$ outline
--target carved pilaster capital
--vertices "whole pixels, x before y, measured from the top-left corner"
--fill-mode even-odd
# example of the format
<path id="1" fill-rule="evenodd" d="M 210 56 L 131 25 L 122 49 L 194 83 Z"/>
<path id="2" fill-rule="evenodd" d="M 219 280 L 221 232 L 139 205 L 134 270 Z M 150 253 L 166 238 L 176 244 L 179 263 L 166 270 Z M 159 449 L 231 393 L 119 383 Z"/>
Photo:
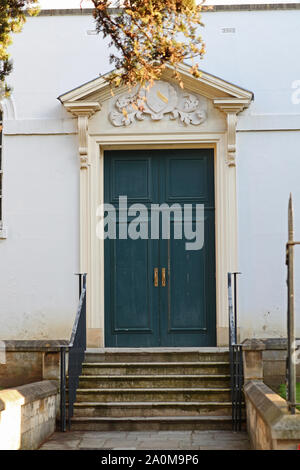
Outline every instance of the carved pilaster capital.
<path id="1" fill-rule="evenodd" d="M 65 102 L 64 105 L 67 111 L 71 112 L 74 116 L 87 116 L 89 119 L 97 110 L 98 112 L 101 108 L 99 102 L 79 101 L 77 102 Z"/>
<path id="2" fill-rule="evenodd" d="M 78 118 L 78 128 L 79 146 L 80 168 L 83 169 L 87 169 L 88 167 L 88 116 L 86 115 L 79 115 Z"/>
<path id="3" fill-rule="evenodd" d="M 64 104 L 65 108 L 75 116 L 78 118 L 78 126 L 79 146 L 80 168 L 83 169 L 87 169 L 88 167 L 88 120 L 96 111 L 100 110 L 100 106 L 98 102 L 68 102 Z"/>
<path id="4" fill-rule="evenodd" d="M 227 165 L 230 167 L 236 167 L 236 134 L 237 118 L 237 114 L 239 113 L 249 106 L 250 102 L 248 99 L 231 99 L 215 99 L 214 102 L 215 107 L 219 109 L 226 114 L 227 120 Z"/>
<path id="5" fill-rule="evenodd" d="M 237 116 L 235 112 L 228 112 L 227 115 L 227 164 L 230 168 L 232 166 L 236 166 L 236 134 Z"/>

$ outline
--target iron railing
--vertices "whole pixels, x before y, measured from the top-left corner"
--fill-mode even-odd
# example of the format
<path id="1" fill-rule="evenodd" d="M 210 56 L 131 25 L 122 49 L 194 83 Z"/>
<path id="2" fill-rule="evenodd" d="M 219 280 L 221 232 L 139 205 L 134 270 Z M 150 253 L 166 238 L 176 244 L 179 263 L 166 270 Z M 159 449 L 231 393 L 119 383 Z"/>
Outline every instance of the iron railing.
<path id="1" fill-rule="evenodd" d="M 73 415 L 73 410 L 76 399 L 76 393 L 79 382 L 79 377 L 82 371 L 82 364 L 84 359 L 86 348 L 86 273 L 82 274 L 78 274 L 79 278 L 79 303 L 72 331 L 69 345 L 61 347 L 60 354 L 60 419 L 61 431 L 65 433 L 68 423 L 68 427 L 70 430 L 71 419 Z M 68 351 L 68 409 L 66 406 L 66 351 Z"/>
<path id="2" fill-rule="evenodd" d="M 294 248 L 296 245 L 300 245 L 300 242 L 294 240 L 294 220 L 292 196 L 290 194 L 288 208 L 288 241 L 286 245 L 287 284 L 287 299 L 288 303 L 287 308 L 287 349 L 286 372 L 286 397 L 291 414 L 296 414 L 296 406 L 299 406 L 300 404 L 296 402 L 296 382 L 297 344 L 295 333 L 295 299 L 294 276 Z"/>
<path id="3" fill-rule="evenodd" d="M 237 275 L 241 273 L 233 272 L 235 273 L 228 273 L 228 297 L 229 319 L 229 343 L 230 365 L 230 379 L 231 391 L 232 413 L 232 426 L 234 431 L 240 431 L 242 426 L 243 393 L 243 383 L 244 381 L 243 368 L 242 345 L 237 343 Z M 233 278 L 233 290 L 232 287 L 232 276 Z"/>

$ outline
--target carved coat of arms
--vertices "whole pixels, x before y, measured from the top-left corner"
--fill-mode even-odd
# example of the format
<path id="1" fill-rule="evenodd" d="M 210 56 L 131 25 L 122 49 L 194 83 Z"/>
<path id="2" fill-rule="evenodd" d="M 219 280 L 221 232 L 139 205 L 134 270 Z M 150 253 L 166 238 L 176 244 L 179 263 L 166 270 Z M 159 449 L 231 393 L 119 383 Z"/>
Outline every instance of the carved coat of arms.
<path id="1" fill-rule="evenodd" d="M 135 93 L 126 93 L 117 98 L 113 109 L 109 115 L 110 122 L 115 126 L 128 126 L 137 120 L 139 121 L 144 120 L 147 115 L 154 121 L 159 121 L 166 117 L 173 120 L 177 119 L 186 125 L 200 125 L 206 120 L 206 112 L 200 98 L 193 94 L 176 89 L 170 83 L 163 81 L 159 81 L 148 89 L 142 90 L 137 99 Z"/>

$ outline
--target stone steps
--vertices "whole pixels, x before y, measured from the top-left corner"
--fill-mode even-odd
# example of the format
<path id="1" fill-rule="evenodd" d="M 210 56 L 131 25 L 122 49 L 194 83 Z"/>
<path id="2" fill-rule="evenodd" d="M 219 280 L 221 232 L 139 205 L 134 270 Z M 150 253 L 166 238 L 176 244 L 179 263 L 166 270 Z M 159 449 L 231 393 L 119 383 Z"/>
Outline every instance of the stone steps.
<path id="1" fill-rule="evenodd" d="M 79 382 L 71 425 L 73 430 L 109 431 L 116 430 L 132 431 L 151 430 L 198 430 L 231 429 L 231 405 L 228 349 L 224 348 L 121 348 L 109 348 L 98 350 L 87 350 Z"/>
<path id="2" fill-rule="evenodd" d="M 95 388 L 99 389 L 110 388 L 130 388 L 135 389 L 146 388 L 190 388 L 206 387 L 221 388 L 228 387 L 230 383 L 230 375 L 166 375 L 168 376 L 143 375 L 111 376 L 95 375 L 93 376 L 80 376 L 79 381 L 79 388 L 82 389 L 86 388 L 90 389 Z"/>
<path id="3" fill-rule="evenodd" d="M 99 389 L 96 388 L 92 389 L 77 389 L 77 402 L 97 401 L 98 402 L 118 402 L 122 401 L 129 402 L 141 401 L 145 402 L 154 401 L 178 401 L 182 402 L 187 401 L 230 401 L 230 388 L 163 388 L 131 389 L 115 388 Z"/>
<path id="4" fill-rule="evenodd" d="M 148 430 L 165 431 L 188 430 L 230 430 L 232 427 L 231 417 L 227 416 L 219 416 L 177 417 L 170 417 L 120 417 L 116 418 L 98 417 L 92 417 L 88 418 L 82 417 L 76 417 L 72 418 L 72 431 L 143 431 Z"/>
<path id="5" fill-rule="evenodd" d="M 109 402 L 105 403 L 93 402 L 88 402 L 76 403 L 74 406 L 74 417 L 143 417 L 190 416 L 198 416 L 202 415 L 209 416 L 219 416 L 217 415 L 231 416 L 231 402 L 213 402 L 208 402 L 124 402 Z"/>
<path id="6" fill-rule="evenodd" d="M 109 348 L 91 349 L 87 350 L 85 357 L 85 363 L 97 363 L 101 362 L 118 363 L 132 363 L 175 362 L 228 362 L 229 358 L 228 348 L 219 348 L 214 348 Z"/>
<path id="7" fill-rule="evenodd" d="M 84 363 L 83 366 L 82 372 L 84 376 L 91 375 L 115 375 L 119 376 L 126 375 L 176 375 L 225 374 L 229 374 L 229 365 L 228 361 L 208 362 L 209 361 L 197 362 L 157 362 L 156 363 L 128 362 L 120 363 L 116 362 L 108 363 L 104 362 L 100 363 Z"/>

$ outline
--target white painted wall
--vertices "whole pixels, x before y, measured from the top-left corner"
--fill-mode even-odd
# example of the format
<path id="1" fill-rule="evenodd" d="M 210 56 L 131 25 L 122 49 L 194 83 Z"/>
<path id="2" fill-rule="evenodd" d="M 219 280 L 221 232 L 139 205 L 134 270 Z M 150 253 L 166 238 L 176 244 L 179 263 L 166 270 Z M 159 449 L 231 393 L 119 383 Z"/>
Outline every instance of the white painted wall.
<path id="1" fill-rule="evenodd" d="M 12 85 L 17 119 L 5 122 L 4 157 L 4 215 L 9 237 L 0 241 L 0 338 L 9 339 L 65 338 L 69 336 L 77 305 L 77 282 L 73 275 L 78 269 L 78 229 L 79 171 L 75 122 L 56 98 L 63 93 L 110 70 L 107 43 L 95 35 L 88 35 L 86 31 L 94 29 L 92 18 L 84 16 L 55 16 L 30 18 L 21 34 L 15 36 L 11 51 L 14 62 L 14 71 L 9 81 Z M 205 28 L 203 32 L 208 52 L 201 65 L 204 70 L 253 91 L 256 100 L 239 118 L 238 135 L 239 258 L 242 275 L 240 283 L 240 314 L 244 337 L 249 335 L 271 337 L 285 335 L 285 253 L 287 204 L 289 192 L 294 194 L 296 232 L 300 240 L 300 160 L 297 152 L 300 147 L 300 106 L 292 103 L 292 83 L 300 78 L 300 64 L 297 56 L 300 46 L 299 27 L 300 15 L 298 11 L 273 11 L 208 13 L 204 15 Z M 236 28 L 236 33 L 222 33 L 221 28 Z"/>
<path id="2" fill-rule="evenodd" d="M 295 209 L 295 234 L 300 241 L 300 209 L 299 160 L 298 149 L 300 145 L 300 132 L 281 131 L 283 132 L 247 132 L 238 134 L 239 153 L 238 164 L 239 254 L 239 266 L 242 273 L 240 280 L 240 321 L 244 329 L 243 336 L 271 337 L 286 336 L 286 283 L 285 244 L 287 240 L 287 210 L 289 191 L 293 193 Z M 298 257 L 296 283 L 296 300 L 300 298 L 299 270 L 300 262 L 300 251 L 296 249 L 296 256 Z M 300 304 L 299 299 L 296 303 L 298 334 L 300 327 Z"/>
<path id="3" fill-rule="evenodd" d="M 79 198 L 78 185 L 78 169 L 76 159 L 76 147 L 73 136 L 36 136 L 9 136 L 5 140 L 5 199 L 4 203 L 5 223 L 8 228 L 8 238 L 0 241 L 0 305 L 1 337 L 5 339 L 63 339 L 69 336 L 70 328 L 76 311 L 78 282 L 73 273 L 78 272 L 78 202 Z"/>

